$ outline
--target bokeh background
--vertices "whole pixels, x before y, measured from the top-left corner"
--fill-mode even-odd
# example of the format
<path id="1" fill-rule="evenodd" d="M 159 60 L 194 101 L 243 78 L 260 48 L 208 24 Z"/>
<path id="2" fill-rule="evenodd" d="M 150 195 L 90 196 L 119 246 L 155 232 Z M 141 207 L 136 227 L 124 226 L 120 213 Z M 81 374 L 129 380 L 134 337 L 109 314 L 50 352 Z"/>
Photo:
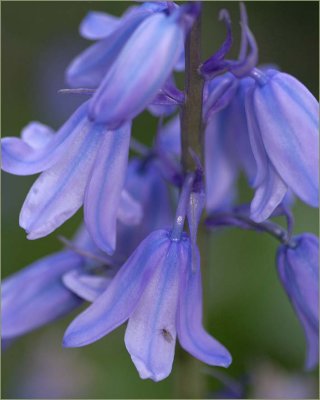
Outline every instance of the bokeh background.
<path id="1" fill-rule="evenodd" d="M 275 266 L 275 254 L 278 244 L 273 238 L 264 235 L 230 229 L 219 231 L 213 234 L 204 233 L 202 239 L 202 264 L 204 276 L 204 290 L 205 324 L 211 334 L 223 342 L 233 355 L 233 365 L 224 373 L 237 384 L 247 383 L 245 396 L 259 398 L 318 398 L 318 370 L 307 374 L 303 372 L 305 345 L 303 332 L 279 283 Z M 2 355 L 2 398 L 176 398 L 219 397 L 225 375 L 216 378 L 222 372 L 194 360 L 177 346 L 177 353 L 171 376 L 159 384 L 140 380 L 123 343 L 124 326 L 96 343 L 81 349 L 62 349 L 61 344 L 63 332 L 76 313 L 48 326 L 40 329 L 14 342 Z M 32 120 L 38 120 L 57 129 L 84 98 L 75 96 L 58 94 L 58 90 L 65 87 L 64 70 L 73 57 L 90 44 L 78 35 L 79 22 L 89 10 L 99 10 L 119 15 L 133 2 L 44 1 L 40 2 L 7 2 L 2 2 L 2 136 L 19 135 L 22 127 Z M 318 92 L 318 2 L 262 2 L 246 2 L 251 27 L 259 45 L 260 63 L 275 63 L 283 70 L 297 77 L 317 96 Z M 62 248 L 57 235 L 71 237 L 82 218 L 81 212 L 50 236 L 36 241 L 28 241 L 23 230 L 18 225 L 18 215 L 24 199 L 35 177 L 17 177 L 2 173 L 2 279 L 37 259 Z M 217 20 L 220 8 L 227 8 L 231 13 L 235 37 L 233 55 L 237 55 L 240 31 L 238 2 L 217 2 L 204 2 L 203 35 L 203 58 L 207 57 L 218 48 L 225 36 L 225 27 Z M 318 212 L 297 201 L 294 207 L 296 219 L 295 232 L 318 232 Z M 135 137 L 148 144 L 152 142 L 157 120 L 145 112 L 135 120 L 133 130 Z M 240 200 L 247 201 L 253 195 L 242 179 L 239 186 Z"/>

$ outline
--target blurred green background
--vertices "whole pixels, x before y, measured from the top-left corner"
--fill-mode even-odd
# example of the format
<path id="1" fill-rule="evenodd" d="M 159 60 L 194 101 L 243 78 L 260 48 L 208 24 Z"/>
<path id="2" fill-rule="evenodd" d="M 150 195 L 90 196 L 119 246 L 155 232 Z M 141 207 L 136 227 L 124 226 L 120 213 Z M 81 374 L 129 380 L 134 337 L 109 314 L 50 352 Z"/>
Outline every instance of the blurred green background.
<path id="1" fill-rule="evenodd" d="M 263 392 L 259 377 L 267 382 L 270 390 L 276 386 L 275 380 L 282 376 L 289 386 L 299 378 L 309 391 L 307 397 L 317 398 L 317 371 L 304 375 L 302 371 L 305 347 L 303 332 L 278 281 L 275 265 L 275 253 L 278 244 L 272 237 L 230 229 L 212 234 L 205 233 L 202 240 L 202 262 L 204 277 L 204 294 L 205 324 L 209 332 L 227 346 L 233 356 L 233 364 L 226 372 L 236 380 L 248 374 L 252 381 L 248 396 L 271 398 L 272 394 Z M 207 397 L 222 386 L 219 381 L 205 373 L 203 364 L 194 360 L 178 347 L 172 373 L 169 378 L 157 384 L 140 380 L 123 343 L 124 326 L 96 343 L 82 349 L 61 349 L 61 340 L 65 329 L 76 313 L 52 325 L 45 327 L 14 342 L 2 355 L 2 398 L 182 398 Z M 90 2 L 84 1 L 60 2 L 2 2 L 2 136 L 19 135 L 22 127 L 32 120 L 38 120 L 57 129 L 84 98 L 57 94 L 58 89 L 65 87 L 63 74 L 67 64 L 90 43 L 78 36 L 78 24 L 89 10 L 102 10 L 118 16 L 133 2 Z M 247 2 L 250 26 L 258 42 L 260 63 L 275 63 L 283 70 L 297 77 L 317 96 L 318 92 L 318 2 Z M 2 173 L 2 274 L 3 278 L 45 255 L 61 248 L 57 234 L 71 237 L 82 217 L 81 212 L 50 236 L 36 241 L 28 241 L 23 230 L 18 225 L 18 215 L 24 199 L 35 177 L 18 177 Z M 217 2 L 204 2 L 203 35 L 203 57 L 207 57 L 219 47 L 225 36 L 224 26 L 218 20 L 218 12 L 222 7 L 231 11 L 235 38 L 233 56 L 237 55 L 240 31 L 238 2 Z M 296 219 L 295 232 L 318 232 L 318 212 L 297 201 L 294 207 Z M 157 120 L 145 112 L 134 121 L 133 135 L 146 143 L 151 143 L 157 124 Z M 241 200 L 249 200 L 252 195 L 242 180 L 240 186 Z"/>

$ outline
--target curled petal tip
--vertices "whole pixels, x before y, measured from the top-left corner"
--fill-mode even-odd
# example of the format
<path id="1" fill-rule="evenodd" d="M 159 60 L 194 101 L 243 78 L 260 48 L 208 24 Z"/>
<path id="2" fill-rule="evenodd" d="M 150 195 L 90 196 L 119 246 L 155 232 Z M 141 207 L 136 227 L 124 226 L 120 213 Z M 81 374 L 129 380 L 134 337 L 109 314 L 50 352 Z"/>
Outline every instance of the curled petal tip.
<path id="1" fill-rule="evenodd" d="M 91 343 L 92 342 L 88 342 L 88 343 L 85 341 L 79 342 L 76 337 L 76 335 L 70 334 L 63 336 L 62 345 L 62 347 L 67 348 L 83 347 L 84 346 Z"/>
<path id="2" fill-rule="evenodd" d="M 150 379 L 155 382 L 158 382 L 166 378 L 170 375 L 171 371 L 171 370 L 168 372 L 156 373 L 149 369 L 145 362 L 138 357 L 134 356 L 131 356 L 132 362 L 134 363 L 137 370 L 141 379 Z"/>
<path id="3" fill-rule="evenodd" d="M 222 361 L 221 366 L 227 368 L 231 365 L 232 361 L 233 361 L 232 358 L 231 354 L 228 352 L 227 351 L 227 355 L 226 355 L 224 360 Z"/>
<path id="4" fill-rule="evenodd" d="M 68 348 L 82 347 L 90 344 L 94 342 L 102 337 L 102 335 L 101 335 L 97 337 L 93 337 L 90 335 L 86 336 L 82 328 L 78 329 L 73 325 L 77 325 L 77 320 L 76 318 L 69 326 L 66 331 L 63 338 L 62 342 L 62 346 Z M 80 314 L 80 318 L 81 316 L 83 314 Z"/>

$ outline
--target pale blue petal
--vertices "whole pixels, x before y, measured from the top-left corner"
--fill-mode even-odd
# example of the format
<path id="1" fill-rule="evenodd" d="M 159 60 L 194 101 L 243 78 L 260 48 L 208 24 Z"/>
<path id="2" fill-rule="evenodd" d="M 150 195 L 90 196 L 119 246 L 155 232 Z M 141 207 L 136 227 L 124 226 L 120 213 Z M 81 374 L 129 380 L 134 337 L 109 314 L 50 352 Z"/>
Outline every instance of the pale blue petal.
<path id="1" fill-rule="evenodd" d="M 64 274 L 62 278 L 63 283 L 68 289 L 79 297 L 87 301 L 92 302 L 100 295 L 105 291 L 111 280 L 111 278 L 103 277 L 104 276 L 90 275 L 82 271 L 77 270 L 73 270 Z"/>
<path id="2" fill-rule="evenodd" d="M 306 342 L 307 349 L 306 347 L 305 367 L 307 370 L 311 370 L 317 367 L 319 363 L 319 330 L 315 330 L 313 326 L 311 326 L 308 320 L 302 315 L 300 315 L 300 320 L 304 328 L 305 335 L 307 344 Z"/>
<path id="3" fill-rule="evenodd" d="M 291 283 L 294 282 L 292 289 L 299 292 L 303 297 L 296 297 L 296 302 L 299 307 L 305 311 L 305 314 L 313 327 L 318 328 L 319 314 L 319 283 L 318 279 L 319 275 L 319 239 L 314 235 L 304 233 L 291 239 L 297 243 L 295 249 L 287 248 L 286 253 L 287 261 L 291 269 L 287 271 L 287 275 L 291 277 Z"/>
<path id="4" fill-rule="evenodd" d="M 113 23 L 114 30 L 106 37 L 91 46 L 75 58 L 68 67 L 66 73 L 66 80 L 69 85 L 73 87 L 85 87 L 94 88 L 98 87 L 101 82 L 120 53 L 123 47 L 135 30 L 144 19 L 163 8 L 163 5 L 150 5 L 147 3 L 139 7 L 131 7 L 116 25 L 115 27 Z"/>
<path id="5" fill-rule="evenodd" d="M 69 150 L 60 161 L 41 175 L 32 186 L 23 205 L 20 215 L 20 226 L 27 231 L 29 239 L 36 239 L 48 235 L 69 218 L 80 208 L 83 203 L 84 193 L 96 156 L 101 140 L 106 133 L 105 129 L 101 126 L 96 126 L 86 119 L 78 128 L 77 135 L 73 142 L 70 145 Z"/>
<path id="6" fill-rule="evenodd" d="M 235 196 L 235 184 L 238 173 L 238 169 L 235 158 L 231 156 L 231 148 L 233 137 L 230 142 L 230 136 L 233 132 L 228 127 L 231 121 L 229 117 L 228 109 L 225 109 L 212 116 L 206 128 L 205 135 L 205 163 L 206 185 L 206 208 L 209 213 L 228 207 L 232 204 Z"/>
<path id="7" fill-rule="evenodd" d="M 2 160 L 2 169 L 7 172 L 18 175 L 31 175 L 45 170 L 51 167 L 63 157 L 71 143 L 75 140 L 79 133 L 77 129 L 82 125 L 87 113 L 87 102 L 78 109 L 60 129 L 58 132 L 52 135 L 52 140 L 48 140 L 50 133 L 50 128 L 47 129 L 42 125 L 38 123 L 32 123 L 22 130 L 22 139 L 15 137 L 8 137 L 1 140 Z M 42 145 L 46 141 L 46 145 Z"/>
<path id="8" fill-rule="evenodd" d="M 190 236 L 192 249 L 192 268 L 196 268 L 199 262 L 199 253 L 197 247 L 197 235 L 199 224 L 205 204 L 206 200 L 206 196 L 204 191 L 197 192 L 191 192 L 187 212 L 188 223 L 190 232 Z"/>
<path id="9" fill-rule="evenodd" d="M 107 38 L 97 42 L 90 46 L 76 57 L 67 68 L 65 78 L 66 81 L 69 86 L 74 87 L 97 88 L 121 50 L 123 44 L 118 42 L 120 39 L 116 36 L 111 38 Z"/>
<path id="10" fill-rule="evenodd" d="M 39 122 L 35 121 L 36 122 L 31 122 L 25 127 L 23 129 L 21 133 L 21 139 L 31 147 L 35 149 L 39 149 L 45 147 L 53 139 L 54 133 L 53 129 Z"/>
<path id="11" fill-rule="evenodd" d="M 99 248 L 110 254 L 114 252 L 116 244 L 116 227 L 117 215 L 121 194 L 124 184 L 128 158 L 131 128 L 131 124 L 126 124 L 116 130 L 105 132 L 103 140 L 99 145 L 99 149 L 91 178 L 85 193 L 84 210 L 84 217 L 87 229 Z"/>
<path id="12" fill-rule="evenodd" d="M 127 190 L 122 190 L 120 200 L 119 207 L 117 213 L 117 218 L 123 223 L 127 225 L 138 225 L 141 221 L 143 216 L 143 212 L 141 204 L 132 197 Z"/>
<path id="13" fill-rule="evenodd" d="M 229 366 L 232 360 L 231 356 L 227 349 L 205 331 L 202 325 L 202 294 L 201 273 L 199 264 L 195 271 L 191 266 L 191 256 L 190 251 L 182 253 L 184 258 L 181 264 L 181 289 L 177 321 L 177 329 L 179 341 L 182 347 L 192 355 L 202 361 L 210 365 L 225 367 Z"/>
<path id="14" fill-rule="evenodd" d="M 118 222 L 117 227 L 117 243 L 115 256 L 126 259 L 144 238 L 156 229 L 169 228 L 173 221 L 173 215 L 171 201 L 168 188 L 166 183 L 160 175 L 153 161 L 144 162 L 146 160 L 131 159 L 128 166 L 125 187 L 135 201 L 142 205 L 143 213 L 143 217 L 141 221 L 138 225 L 125 225 Z"/>
<path id="15" fill-rule="evenodd" d="M 213 114 L 225 108 L 230 102 L 234 96 L 238 86 L 238 80 L 231 74 L 227 73 L 223 75 L 216 78 L 211 81 L 206 83 L 204 90 L 204 96 L 203 115 L 204 121 L 208 121 Z"/>
<path id="16" fill-rule="evenodd" d="M 141 232 L 140 241 L 155 229 L 167 228 L 173 223 L 173 215 L 171 201 L 169 191 L 166 183 L 161 176 L 154 162 L 150 161 L 145 164 L 143 160 L 131 159 L 128 167 L 125 185 L 126 189 L 134 199 L 142 205 L 143 209 L 144 217 L 139 228 Z"/>
<path id="17" fill-rule="evenodd" d="M 180 44 L 183 39 L 183 30 L 174 19 L 163 14 L 154 14 L 143 22 L 135 31 L 128 41 L 111 69 L 106 76 L 92 99 L 90 110 L 90 117 L 96 121 L 106 123 L 113 127 L 133 118 L 142 111 L 152 100 L 170 75 L 179 55 Z"/>
<path id="18" fill-rule="evenodd" d="M 296 195 L 309 205 L 318 207 L 319 167 L 319 104 L 309 91 L 297 80 L 291 76 L 283 73 L 277 73 L 263 87 L 257 86 L 254 92 L 254 103 L 255 111 L 263 142 L 269 157 L 279 174 Z"/>
<path id="19" fill-rule="evenodd" d="M 257 187 L 265 180 L 268 173 L 268 167 L 269 161 L 262 139 L 253 103 L 253 99 L 254 89 L 252 88 L 245 93 L 245 109 L 246 113 L 248 130 L 250 143 L 256 165 L 255 172 L 255 176 L 251 183 L 253 187 Z"/>
<path id="20" fill-rule="evenodd" d="M 158 104 L 152 104 L 147 107 L 147 108 L 150 113 L 154 116 L 156 117 L 160 117 L 162 116 L 164 117 L 169 116 L 175 112 L 177 107 L 176 106 L 176 105 Z"/>
<path id="21" fill-rule="evenodd" d="M 166 253 L 168 245 L 168 232 L 163 230 L 152 233 L 149 237 L 145 239 L 122 267 L 113 279 L 104 293 L 98 297 L 96 301 L 70 324 L 65 334 L 63 344 L 67 347 L 78 347 L 86 345 L 99 339 L 113 330 L 127 320 L 136 307 L 143 292 L 151 278 L 154 270 Z"/>
<path id="22" fill-rule="evenodd" d="M 306 367 L 308 369 L 314 368 L 317 365 L 319 357 L 319 243 L 318 238 L 314 235 L 305 233 L 292 238 L 292 242 L 295 243 L 295 247 L 291 248 L 283 245 L 278 249 L 277 262 L 278 270 L 280 279 L 298 317 L 304 329 L 307 342 Z"/>
<path id="23" fill-rule="evenodd" d="M 87 39 L 94 40 L 101 39 L 109 35 L 117 29 L 119 24 L 120 18 L 103 12 L 96 12 L 90 11 L 85 17 L 82 21 L 79 28 L 81 36 Z"/>
<path id="24" fill-rule="evenodd" d="M 180 115 L 176 115 L 176 116 L 172 118 L 163 126 L 162 126 L 157 135 L 156 142 L 156 146 L 159 151 L 171 154 L 177 157 L 180 157 L 181 151 Z"/>
<path id="25" fill-rule="evenodd" d="M 83 262 L 82 258 L 78 255 L 70 251 L 63 251 L 49 256 L 37 261 L 19 272 L 5 279 L 2 283 L 2 338 L 8 338 L 18 336 L 26 333 L 54 320 L 59 317 L 69 312 L 81 304 L 81 300 L 62 285 L 61 276 L 69 270 L 82 267 Z"/>
<path id="26" fill-rule="evenodd" d="M 233 155 L 238 161 L 239 165 L 245 172 L 249 181 L 249 184 L 252 185 L 256 174 L 256 164 L 250 142 L 247 119 L 245 109 L 245 97 L 247 92 L 253 84 L 252 80 L 249 78 L 242 79 L 239 86 L 235 97 L 230 104 L 230 117 L 230 128 L 233 132 Z"/>
<path id="27" fill-rule="evenodd" d="M 162 258 L 161 262 L 155 265 L 156 269 L 133 314 L 130 316 L 125 336 L 125 343 L 128 351 L 142 379 L 151 379 L 157 382 L 166 378 L 171 372 L 174 356 L 176 337 L 176 318 L 179 288 L 179 284 L 180 242 L 171 242 L 166 255 Z"/>
<path id="28" fill-rule="evenodd" d="M 251 203 L 250 210 L 250 217 L 256 222 L 260 223 L 269 218 L 275 209 L 281 202 L 284 198 L 287 192 L 288 188 L 285 182 L 281 178 L 275 170 L 271 164 L 269 164 L 268 171 L 267 175 L 264 180 L 256 189 L 254 197 Z"/>

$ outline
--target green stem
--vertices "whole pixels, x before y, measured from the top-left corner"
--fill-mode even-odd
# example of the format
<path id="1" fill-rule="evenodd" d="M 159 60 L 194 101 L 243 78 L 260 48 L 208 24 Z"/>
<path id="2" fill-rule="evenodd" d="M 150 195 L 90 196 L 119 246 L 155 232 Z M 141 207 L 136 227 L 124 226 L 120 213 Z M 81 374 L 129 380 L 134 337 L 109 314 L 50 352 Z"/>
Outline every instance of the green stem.
<path id="1" fill-rule="evenodd" d="M 203 137 L 202 114 L 203 89 L 204 83 L 203 79 L 198 73 L 198 68 L 201 62 L 201 15 L 200 13 L 195 21 L 192 28 L 187 36 L 185 46 L 185 103 L 182 108 L 181 118 L 182 162 L 185 172 L 189 172 L 195 170 L 195 164 L 189 150 L 190 148 L 196 153 L 203 165 Z"/>

